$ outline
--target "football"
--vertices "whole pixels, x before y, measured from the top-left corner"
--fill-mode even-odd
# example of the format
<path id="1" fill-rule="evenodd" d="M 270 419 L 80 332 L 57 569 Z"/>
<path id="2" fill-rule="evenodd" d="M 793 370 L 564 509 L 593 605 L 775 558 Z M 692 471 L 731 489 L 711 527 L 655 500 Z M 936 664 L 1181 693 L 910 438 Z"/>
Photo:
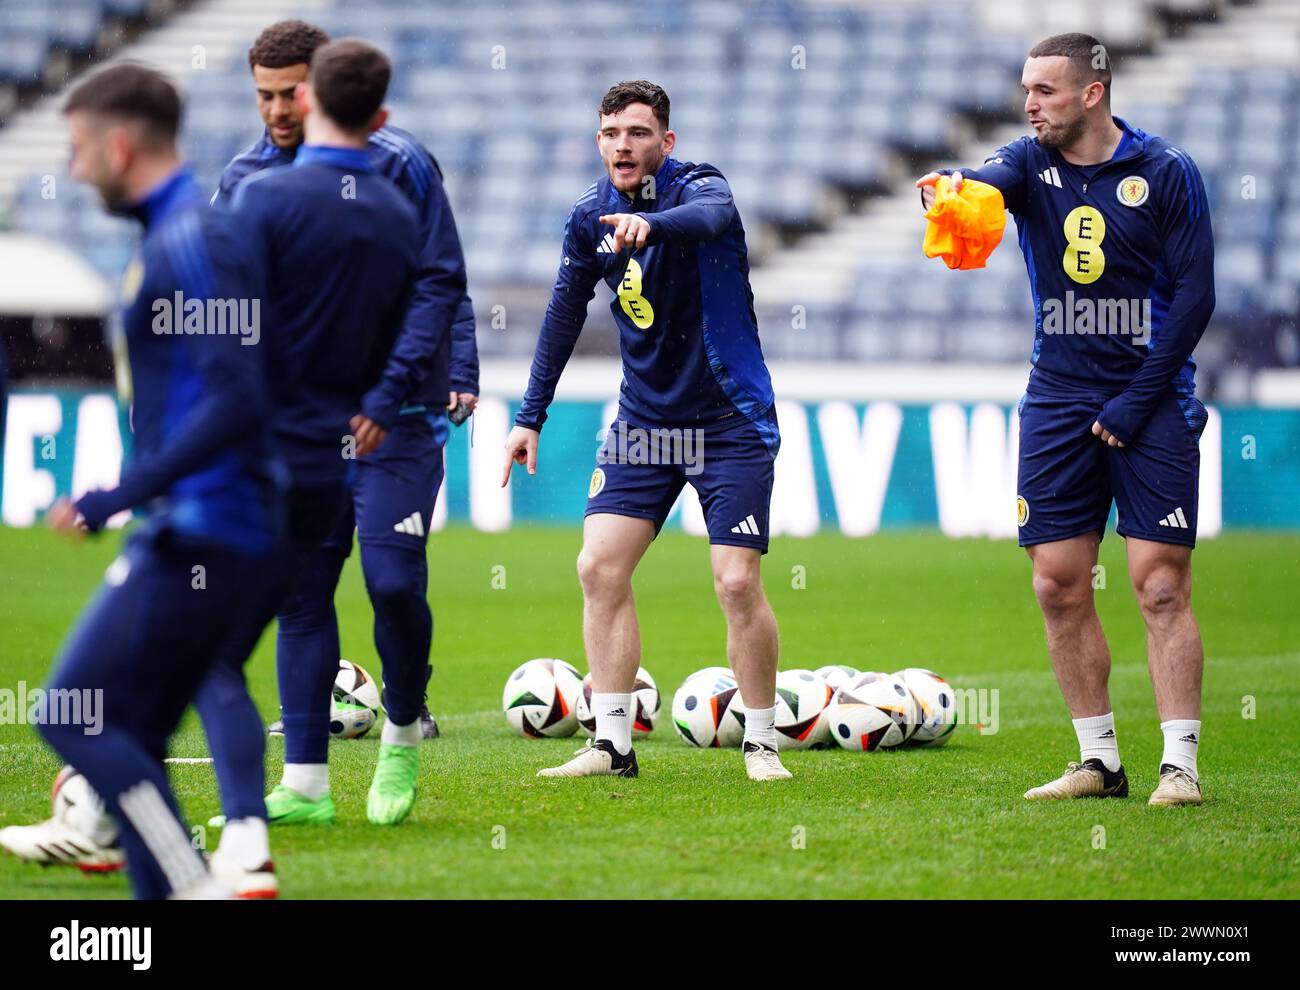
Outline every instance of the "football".
<path id="1" fill-rule="evenodd" d="M 677 690 L 672 703 L 672 719 L 678 735 L 689 745 L 704 748 L 739 745 L 743 737 L 744 727 L 743 707 L 736 680 L 727 667 L 709 667 L 690 675 Z"/>
<path id="2" fill-rule="evenodd" d="M 645 737 L 653 731 L 661 706 L 661 697 L 654 679 L 643 666 L 637 672 L 632 691 L 633 716 L 632 735 L 634 739 Z M 590 738 L 595 738 L 596 721 L 591 705 L 592 686 L 591 673 L 583 678 L 576 705 L 578 725 L 583 734 Z"/>
<path id="3" fill-rule="evenodd" d="M 918 708 L 918 725 L 909 742 L 914 745 L 937 747 L 946 744 L 956 726 L 956 700 L 952 687 L 941 677 L 932 671 L 922 668 L 906 668 L 893 675 L 908 687 Z"/>
<path id="4" fill-rule="evenodd" d="M 829 725 L 824 714 L 834 692 L 823 678 L 810 670 L 797 670 L 779 671 L 776 680 L 776 714 L 775 721 L 778 749 L 809 749 L 829 742 Z"/>
<path id="5" fill-rule="evenodd" d="M 509 725 L 516 733 L 529 738 L 573 736 L 578 726 L 576 707 L 583 680 L 575 667 L 563 660 L 551 658 L 537 658 L 525 662 L 515 669 L 507 679 L 502 695 L 502 707 Z"/>
<path id="6" fill-rule="evenodd" d="M 341 658 L 332 691 L 330 718 L 330 737 L 337 739 L 352 739 L 364 737 L 375 725 L 381 710 L 381 699 L 378 685 L 361 665 Z"/>
<path id="7" fill-rule="evenodd" d="M 834 692 L 859 675 L 860 671 L 851 666 L 840 664 L 830 664 L 817 669 L 813 672 L 825 681 Z"/>
<path id="8" fill-rule="evenodd" d="M 854 679 L 836 692 L 827 711 L 832 737 L 843 749 L 868 752 L 900 746 L 912 736 L 918 723 L 918 709 L 914 698 L 900 679 L 877 672 L 867 672 Z"/>
<path id="9" fill-rule="evenodd" d="M 69 765 L 62 768 L 56 777 L 52 789 L 52 815 L 55 820 L 74 829 L 102 846 L 111 847 L 116 843 L 119 832 L 116 822 L 108 813 L 102 801 L 81 773 Z"/>

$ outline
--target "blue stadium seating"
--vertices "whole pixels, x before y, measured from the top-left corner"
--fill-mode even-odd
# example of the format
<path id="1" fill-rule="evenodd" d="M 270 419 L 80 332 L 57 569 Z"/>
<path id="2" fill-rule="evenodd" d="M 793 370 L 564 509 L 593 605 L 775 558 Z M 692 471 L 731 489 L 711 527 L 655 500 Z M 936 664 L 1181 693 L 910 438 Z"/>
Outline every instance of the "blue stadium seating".
<path id="1" fill-rule="evenodd" d="M 486 302 L 499 287 L 534 289 L 535 307 L 517 320 L 536 321 L 556 270 L 560 233 L 571 204 L 600 171 L 594 138 L 598 97 L 613 80 L 645 76 L 662 83 L 673 97 L 679 157 L 716 162 L 730 178 L 747 225 L 799 232 L 822 227 L 839 191 L 877 193 L 929 162 L 949 160 L 963 136 L 962 119 L 1017 121 L 1018 77 L 1028 39 L 987 31 L 969 5 L 949 0 L 928 4 L 800 3 L 789 0 L 663 0 L 649 23 L 620 4 L 542 0 L 515 7 L 478 0 L 445 0 L 434 6 L 399 0 L 368 0 L 363 6 L 339 1 L 312 16 L 333 33 L 365 35 L 395 56 L 391 119 L 425 141 L 441 162 L 466 250 L 472 290 Z M 1197 99 L 1178 105 L 1137 105 L 1132 122 L 1184 146 L 1198 162 L 1207 182 L 1219 246 L 1219 319 L 1232 322 L 1293 313 L 1300 284 L 1300 189 L 1289 178 L 1289 163 L 1300 159 L 1300 67 L 1230 67 L 1198 70 Z M 813 301 L 806 331 L 788 330 L 788 309 L 761 310 L 765 348 L 771 355 L 1024 360 L 1030 301 L 1021 260 L 1010 242 L 995 255 L 987 275 L 959 282 L 919 256 L 880 263 L 865 259 L 846 298 Z M 260 134 L 246 69 L 238 59 L 229 71 L 205 71 L 185 80 L 189 104 L 184 145 L 203 182 L 211 188 L 225 162 Z M 139 16 L 146 0 L 61 0 L 39 7 L 1 0 L 0 79 L 31 79 L 49 45 L 87 46 L 103 16 Z M 101 270 L 115 275 L 131 249 L 117 221 L 101 221 L 80 195 L 42 201 L 35 180 L 15 204 L 18 223 L 82 245 Z M 532 347 L 531 333 L 483 335 L 484 352 L 526 354 Z M 926 292 L 913 290 L 924 274 Z"/>

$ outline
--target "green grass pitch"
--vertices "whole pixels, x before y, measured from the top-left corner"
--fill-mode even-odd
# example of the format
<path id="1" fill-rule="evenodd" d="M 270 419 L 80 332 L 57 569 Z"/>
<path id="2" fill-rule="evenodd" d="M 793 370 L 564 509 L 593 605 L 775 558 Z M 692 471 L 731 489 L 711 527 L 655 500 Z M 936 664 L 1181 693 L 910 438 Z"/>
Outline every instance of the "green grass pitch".
<path id="1" fill-rule="evenodd" d="M 643 775 L 635 780 L 541 781 L 534 772 L 568 757 L 582 738 L 536 741 L 513 737 L 498 707 L 505 676 L 523 659 L 553 654 L 583 669 L 575 529 L 528 529 L 493 536 L 454 528 L 432 536 L 429 556 L 435 639 L 431 700 L 446 737 L 422 746 L 421 797 L 405 825 L 384 831 L 365 824 L 365 796 L 378 747 L 377 738 L 331 744 L 332 784 L 341 819 L 333 828 L 277 828 L 271 835 L 284 896 L 307 898 L 789 897 L 1270 898 L 1300 896 L 1300 789 L 1296 789 L 1300 700 L 1300 536 L 1238 534 L 1204 542 L 1196 554 L 1195 601 L 1208 655 L 1201 768 L 1208 803 L 1200 808 L 1149 809 L 1162 744 L 1145 664 L 1143 629 L 1124 568 L 1122 540 L 1111 534 L 1102 546 L 1107 585 L 1097 595 L 1114 656 L 1112 688 L 1123 756 L 1134 788 L 1129 799 L 1029 805 L 1021 792 L 1058 774 L 1078 750 L 1050 670 L 1024 554 L 1007 542 L 949 541 L 931 533 L 777 540 L 763 567 L 781 631 L 783 668 L 845 662 L 867 670 L 930 665 L 958 686 L 999 690 L 998 732 L 960 725 L 947 748 L 856 755 L 838 749 L 787 754 L 793 782 L 763 786 L 746 780 L 737 750 L 691 750 L 676 738 L 665 709 L 656 733 L 637 747 Z M 115 552 L 118 536 L 71 548 L 43 531 L 0 530 L 0 689 L 41 683 L 67 628 Z M 646 666 L 660 683 L 665 705 L 686 673 L 724 660 L 724 629 L 701 540 L 668 533 L 652 547 L 635 580 Z M 27 725 L 0 725 L 0 826 L 46 818 L 49 787 L 59 764 Z M 30 867 L 0 857 L 0 898 L 121 898 L 128 894 L 125 879 Z M 369 611 L 354 554 L 337 597 L 344 654 L 378 673 Z M 171 776 L 191 821 L 200 825 L 219 809 L 210 765 L 174 765 Z M 255 698 L 268 719 L 277 711 L 272 642 L 267 636 L 250 666 Z M 177 756 L 205 756 L 204 737 L 191 717 L 173 741 Z M 271 741 L 267 776 L 278 780 L 283 745 Z"/>

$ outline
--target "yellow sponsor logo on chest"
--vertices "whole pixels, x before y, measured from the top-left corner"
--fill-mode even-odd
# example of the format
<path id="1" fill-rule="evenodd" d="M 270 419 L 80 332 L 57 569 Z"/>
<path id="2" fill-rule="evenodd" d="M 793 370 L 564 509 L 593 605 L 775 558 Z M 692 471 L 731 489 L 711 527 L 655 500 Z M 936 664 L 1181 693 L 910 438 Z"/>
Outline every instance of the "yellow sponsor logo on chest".
<path id="1" fill-rule="evenodd" d="M 1100 211 L 1091 205 L 1077 206 L 1067 215 L 1063 227 L 1067 244 L 1062 261 L 1065 273 L 1074 281 L 1081 284 L 1092 284 L 1104 273 L 1106 261 L 1101 245 L 1106 235 L 1106 223 Z"/>
<path id="2" fill-rule="evenodd" d="M 622 309 L 635 326 L 643 330 L 649 329 L 655 319 L 652 304 L 642 295 L 643 279 L 642 268 L 636 260 L 629 260 L 617 291 L 618 298 Z"/>

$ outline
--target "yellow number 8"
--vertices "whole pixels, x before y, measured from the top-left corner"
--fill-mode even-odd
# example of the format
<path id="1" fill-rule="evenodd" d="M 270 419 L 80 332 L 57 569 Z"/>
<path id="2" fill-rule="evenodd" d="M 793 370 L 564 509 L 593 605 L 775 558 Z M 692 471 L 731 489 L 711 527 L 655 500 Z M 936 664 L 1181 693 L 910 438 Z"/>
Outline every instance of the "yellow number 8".
<path id="1" fill-rule="evenodd" d="M 1067 245 L 1062 261 L 1065 272 L 1074 281 L 1081 284 L 1090 284 L 1100 278 L 1105 268 L 1105 256 L 1101 246 L 1106 234 L 1105 220 L 1099 210 L 1091 206 L 1079 206 L 1072 210 L 1065 219 L 1064 228 Z"/>

